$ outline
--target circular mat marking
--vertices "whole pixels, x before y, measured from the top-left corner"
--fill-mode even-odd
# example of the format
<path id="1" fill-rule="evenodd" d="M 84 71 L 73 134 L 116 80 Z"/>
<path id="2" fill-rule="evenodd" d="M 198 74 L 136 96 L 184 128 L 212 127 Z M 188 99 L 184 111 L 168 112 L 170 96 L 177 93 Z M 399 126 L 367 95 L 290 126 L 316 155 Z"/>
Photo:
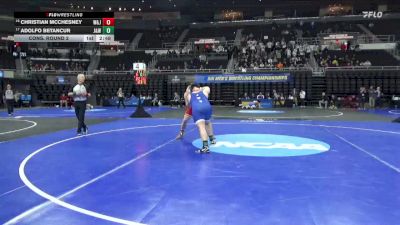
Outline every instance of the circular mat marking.
<path id="1" fill-rule="evenodd" d="M 133 127 L 111 130 L 103 131 L 83 136 L 74 137 L 62 140 L 45 146 L 35 151 L 25 158 L 20 165 L 19 170 L 19 175 L 21 179 L 25 184 L 30 189 L 37 194 L 50 201 L 42 204 L 49 204 L 51 202 L 66 208 L 83 214 L 101 219 L 118 223 L 122 224 L 135 225 L 144 225 L 137 222 L 125 220 L 96 212 L 73 205 L 62 200 L 62 197 L 53 196 L 45 192 L 33 184 L 27 177 L 25 172 L 25 168 L 27 163 L 31 159 L 37 154 L 53 146 L 66 142 L 80 138 L 85 137 L 114 132 L 118 132 L 128 130 L 162 127 L 176 126 L 180 126 L 180 124 L 171 124 L 169 125 L 159 125 L 151 126 Z M 381 130 L 365 128 L 338 126 L 329 125 L 311 124 L 282 123 L 268 123 L 270 124 L 292 126 L 304 126 L 309 127 L 330 128 L 347 129 L 360 131 L 364 131 L 393 134 L 400 135 L 400 132 Z M 25 213 L 21 214 L 6 223 L 15 223 L 30 213 L 29 210 Z M 216 125 L 243 125 L 243 123 L 213 123 Z M 156 148 L 143 154 L 142 158 L 143 157 L 157 150 Z M 264 123 L 248 123 L 251 125 L 267 125 Z M 66 194 L 77 189 L 83 185 L 78 187 L 64 194 Z M 162 146 L 171 142 L 169 141 L 159 146 Z M 118 167 L 124 166 L 125 164 Z M 38 205 L 38 210 L 40 207 Z"/>
<path id="2" fill-rule="evenodd" d="M 11 121 L 16 121 L 29 123 L 30 125 L 26 127 L 18 129 L 2 132 L 0 132 L 0 135 L 10 134 L 11 133 L 15 133 L 21 131 L 30 129 L 38 125 L 37 124 L 37 123 L 33 121 L 27 120 L 11 119 L 0 119 L 0 120 Z"/>
<path id="3" fill-rule="evenodd" d="M 241 110 L 237 111 L 238 113 L 251 114 L 278 114 L 285 113 L 284 111 L 274 110 Z"/>

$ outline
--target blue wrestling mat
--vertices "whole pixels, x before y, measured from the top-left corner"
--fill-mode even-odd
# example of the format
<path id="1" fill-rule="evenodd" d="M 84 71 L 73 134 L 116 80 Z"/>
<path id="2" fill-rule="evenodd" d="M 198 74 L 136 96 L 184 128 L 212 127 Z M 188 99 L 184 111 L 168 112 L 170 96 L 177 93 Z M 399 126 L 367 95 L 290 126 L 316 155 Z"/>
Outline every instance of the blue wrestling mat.
<path id="1" fill-rule="evenodd" d="M 75 130 L 67 130 L 0 143 L 2 169 L 0 173 L 0 223 L 26 225 L 63 224 L 85 225 L 92 224 L 209 225 L 223 224 L 236 225 L 292 225 L 329 224 L 364 225 L 398 225 L 400 220 L 399 206 L 400 154 L 396 140 L 400 140 L 400 128 L 397 124 L 384 122 L 296 121 L 265 122 L 259 121 L 219 120 L 213 121 L 218 145 L 211 146 L 211 153 L 200 155 L 194 152 L 199 147 L 197 127 L 190 123 L 183 140 L 175 140 L 181 121 L 177 119 L 129 119 L 100 124 L 91 126 L 90 134 L 85 136 L 75 136 Z M 54 114 L 70 115 L 62 109 L 39 109 L 25 112 L 33 115 Z M 126 110 L 108 109 L 88 113 L 93 116 L 97 113 L 122 113 Z M 132 111 L 127 109 L 125 117 Z M 24 115 L 21 110 L 16 115 Z"/>

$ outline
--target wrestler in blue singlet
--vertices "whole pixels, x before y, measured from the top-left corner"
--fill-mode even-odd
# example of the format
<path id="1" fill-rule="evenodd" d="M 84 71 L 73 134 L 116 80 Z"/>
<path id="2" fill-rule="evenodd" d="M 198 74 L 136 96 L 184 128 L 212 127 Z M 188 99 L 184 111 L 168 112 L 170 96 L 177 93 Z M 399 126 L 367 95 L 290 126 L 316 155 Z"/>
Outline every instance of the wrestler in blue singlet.
<path id="1" fill-rule="evenodd" d="M 199 121 L 209 121 L 211 118 L 212 112 L 212 108 L 210 103 L 208 99 L 203 92 L 204 91 L 202 91 L 195 93 L 191 93 L 190 105 L 192 106 L 193 119 L 196 124 Z"/>

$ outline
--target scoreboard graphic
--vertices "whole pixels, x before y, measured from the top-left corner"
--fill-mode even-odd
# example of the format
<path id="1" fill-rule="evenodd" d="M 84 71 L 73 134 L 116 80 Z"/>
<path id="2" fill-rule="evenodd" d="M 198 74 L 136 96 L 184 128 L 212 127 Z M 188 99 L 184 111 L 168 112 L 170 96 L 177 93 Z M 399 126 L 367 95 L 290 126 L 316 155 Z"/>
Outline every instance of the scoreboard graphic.
<path id="1" fill-rule="evenodd" d="M 115 27 L 114 12 L 14 12 L 15 26 L 15 31 L 14 38 L 15 42 L 98 42 L 105 43 L 114 41 L 114 31 Z"/>
<path id="2" fill-rule="evenodd" d="M 147 77 L 146 64 L 144 63 L 133 63 L 133 70 L 135 71 L 134 76 L 135 81 L 137 85 L 147 85 Z"/>

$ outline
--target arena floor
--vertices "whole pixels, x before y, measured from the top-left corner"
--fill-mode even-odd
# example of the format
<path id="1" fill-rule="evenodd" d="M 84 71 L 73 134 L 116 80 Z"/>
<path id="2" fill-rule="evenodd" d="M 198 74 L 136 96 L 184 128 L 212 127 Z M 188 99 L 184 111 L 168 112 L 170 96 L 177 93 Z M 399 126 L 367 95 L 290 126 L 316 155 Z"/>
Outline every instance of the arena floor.
<path id="1" fill-rule="evenodd" d="M 246 110 L 230 107 L 214 107 L 214 127 L 218 145 L 211 147 L 211 153 L 202 155 L 194 153 L 199 142 L 197 129 L 191 122 L 182 141 L 175 138 L 179 130 L 183 109 L 158 108 L 145 108 L 154 117 L 149 119 L 132 119 L 128 117 L 134 109 L 98 108 L 87 113 L 90 134 L 76 137 L 76 120 L 72 111 L 56 108 L 38 108 L 17 110 L 14 118 L 8 118 L 4 111 L 0 112 L 0 224 L 58 225 L 105 224 L 201 225 L 399 225 L 400 217 L 400 154 L 398 145 L 400 138 L 400 124 L 391 122 L 400 115 L 400 110 L 387 109 L 364 111 L 349 110 L 295 109 Z"/>

